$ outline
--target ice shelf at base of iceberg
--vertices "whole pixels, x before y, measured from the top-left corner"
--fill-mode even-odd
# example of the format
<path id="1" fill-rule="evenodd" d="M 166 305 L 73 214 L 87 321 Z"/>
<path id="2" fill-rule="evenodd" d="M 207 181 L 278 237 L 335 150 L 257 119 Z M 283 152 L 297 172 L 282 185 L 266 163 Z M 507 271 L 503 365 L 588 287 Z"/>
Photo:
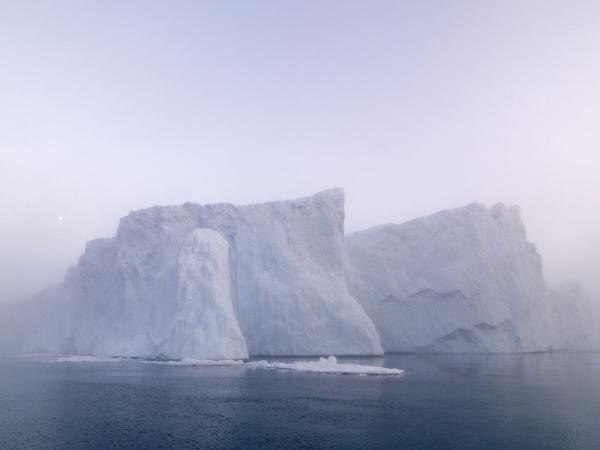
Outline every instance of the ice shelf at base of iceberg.
<path id="1" fill-rule="evenodd" d="M 159 361 L 157 360 L 143 360 L 142 362 L 146 363 L 163 365 L 176 366 L 239 366 L 245 363 L 241 360 L 234 360 L 230 359 L 222 360 L 205 360 L 190 358 L 184 358 L 180 360 Z"/>
<path id="2" fill-rule="evenodd" d="M 116 362 L 120 362 L 125 360 L 124 358 L 114 357 L 103 357 L 84 355 L 68 355 L 48 360 L 48 362 L 55 363 L 80 363 L 84 362 L 97 363 Z"/>
<path id="3" fill-rule="evenodd" d="M 322 357 L 317 361 L 302 361 L 290 363 L 261 361 L 251 362 L 245 364 L 246 367 L 258 369 L 274 369 L 313 372 L 323 373 L 340 374 L 375 375 L 402 375 L 405 371 L 400 369 L 379 367 L 375 366 L 353 364 L 339 363 L 334 355 L 327 358 Z"/>
<path id="4" fill-rule="evenodd" d="M 127 361 L 170 366 L 205 367 L 217 367 L 222 366 L 257 369 L 298 371 L 337 374 L 376 375 L 401 375 L 406 372 L 400 369 L 380 367 L 376 366 L 342 363 L 338 363 L 336 356 L 322 357 L 317 361 L 274 362 L 264 361 L 245 362 L 241 360 L 226 359 L 222 360 L 206 360 L 190 358 L 184 358 L 180 360 L 148 360 L 117 357 L 101 357 L 86 355 L 52 355 L 52 359 L 43 358 L 50 363 L 110 363 Z"/>
<path id="5" fill-rule="evenodd" d="M 230 359 L 220 360 L 205 360 L 190 358 L 184 358 L 180 360 L 149 360 L 133 358 L 111 357 L 104 357 L 85 355 L 53 355 L 52 359 L 46 359 L 48 355 L 33 355 L 33 357 L 42 358 L 51 363 L 98 363 L 117 362 L 128 361 L 133 362 L 137 361 L 142 363 L 163 365 L 176 366 L 237 366 L 245 364 L 243 360 L 234 360 Z M 30 357 L 31 355 L 26 355 Z"/>

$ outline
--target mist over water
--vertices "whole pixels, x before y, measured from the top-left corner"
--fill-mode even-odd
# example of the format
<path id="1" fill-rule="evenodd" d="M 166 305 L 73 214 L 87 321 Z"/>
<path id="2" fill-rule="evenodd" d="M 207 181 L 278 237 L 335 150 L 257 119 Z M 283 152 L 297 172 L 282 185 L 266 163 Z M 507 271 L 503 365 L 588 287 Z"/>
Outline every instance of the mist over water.
<path id="1" fill-rule="evenodd" d="M 595 298 L 600 298 L 600 282 L 595 272 L 600 265 L 600 130 L 596 124 L 600 113 L 600 5 L 589 2 L 499 2 L 447 4 L 432 2 L 362 2 L 278 4 L 274 2 L 178 2 L 152 5 L 136 1 L 82 6 L 70 1 L 4 4 L 0 16 L 0 50 L 5 68 L 0 75 L 0 301 L 20 299 L 59 281 L 90 239 L 114 235 L 120 217 L 132 210 L 158 204 L 234 202 L 240 204 L 298 197 L 337 185 L 346 189 L 346 231 L 353 231 L 382 223 L 397 222 L 474 202 L 520 204 L 528 235 L 543 256 L 546 277 L 551 284 L 578 278 Z"/>

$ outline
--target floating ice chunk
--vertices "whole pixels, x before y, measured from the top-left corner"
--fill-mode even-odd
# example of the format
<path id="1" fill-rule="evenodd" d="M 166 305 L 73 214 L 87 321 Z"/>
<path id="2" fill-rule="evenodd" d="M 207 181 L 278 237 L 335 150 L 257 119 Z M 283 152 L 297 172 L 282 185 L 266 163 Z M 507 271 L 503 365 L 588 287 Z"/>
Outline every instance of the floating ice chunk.
<path id="1" fill-rule="evenodd" d="M 235 366 L 242 365 L 244 361 L 238 360 L 233 360 L 229 359 L 223 360 L 205 360 L 190 358 L 184 358 L 180 360 L 161 361 L 151 360 L 146 360 L 142 362 L 146 363 L 175 366 Z"/>
<path id="2" fill-rule="evenodd" d="M 302 361 L 290 363 L 261 361 L 247 363 L 245 366 L 258 369 L 275 369 L 314 372 L 324 373 L 341 374 L 376 375 L 402 375 L 404 370 L 392 368 L 387 368 L 365 365 L 338 363 L 336 356 L 330 356 L 326 358 L 321 357 L 318 361 Z"/>

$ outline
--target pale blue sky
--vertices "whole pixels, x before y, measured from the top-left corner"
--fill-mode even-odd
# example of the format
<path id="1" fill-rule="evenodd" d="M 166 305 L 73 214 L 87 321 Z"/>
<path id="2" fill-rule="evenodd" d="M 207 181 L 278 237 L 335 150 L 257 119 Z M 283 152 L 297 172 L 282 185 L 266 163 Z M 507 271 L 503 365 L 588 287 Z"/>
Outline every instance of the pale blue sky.
<path id="1" fill-rule="evenodd" d="M 217 1 L 213 2 L 143 1 L 0 1 L 0 300 L 19 298 L 61 278 L 67 267 L 75 262 L 88 239 L 114 234 L 119 218 L 131 209 L 189 201 L 246 203 L 296 197 L 339 185 L 347 189 L 347 231 L 387 222 L 399 222 L 438 210 L 478 201 L 489 204 L 499 201 L 521 205 L 531 238 L 542 252 L 550 281 L 581 277 L 590 289 L 600 291 L 597 273 L 600 259 L 600 2 L 568 1 L 361 1 Z"/>

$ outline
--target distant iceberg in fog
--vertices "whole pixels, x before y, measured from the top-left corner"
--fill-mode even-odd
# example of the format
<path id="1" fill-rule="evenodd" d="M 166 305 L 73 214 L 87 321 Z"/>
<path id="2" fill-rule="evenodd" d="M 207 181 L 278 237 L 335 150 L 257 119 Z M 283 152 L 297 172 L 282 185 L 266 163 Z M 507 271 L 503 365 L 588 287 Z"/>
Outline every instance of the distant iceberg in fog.
<path id="1" fill-rule="evenodd" d="M 399 225 L 384 225 L 343 237 L 344 195 L 339 188 L 301 199 L 237 207 L 230 204 L 154 207 L 132 213 L 122 219 L 116 237 L 91 241 L 76 266 L 69 270 L 63 285 L 44 291 L 28 301 L 0 306 L 0 351 L 29 351 L 78 354 L 154 357 L 195 360 L 239 360 L 254 355 L 377 355 L 385 352 L 519 352 L 561 348 L 578 349 L 590 347 L 593 323 L 578 291 L 549 293 L 543 278 L 541 260 L 533 245 L 527 242 L 518 209 L 496 205 L 490 209 L 477 205 L 446 211 Z"/>

